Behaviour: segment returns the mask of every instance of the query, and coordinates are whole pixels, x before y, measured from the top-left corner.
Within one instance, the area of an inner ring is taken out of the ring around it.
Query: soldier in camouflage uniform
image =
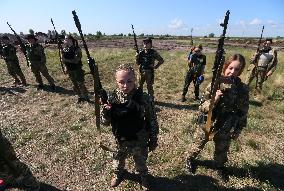
[[[54,80],[50,75],[46,66],[46,57],[43,46],[41,45],[37,42],[37,38],[33,35],[29,35],[26,37],[29,43],[29,44],[26,48],[27,54],[31,67],[31,69],[35,77],[38,84],[38,89],[43,89],[44,85],[43,86],[43,81],[41,75],[41,74],[46,78],[50,85],[52,90],[55,90],[55,87]]]
[[[154,98],[154,92],[153,88],[154,80],[154,70],[158,68],[164,61],[163,59],[157,51],[152,48],[152,40],[151,38],[147,38],[143,40],[144,50],[140,51],[136,56],[136,62],[139,66],[140,77],[139,80],[139,86],[143,91],[143,85],[145,81],[146,81],[148,93]],[[158,62],[155,66],[155,60],[159,61]]]
[[[201,44],[196,47],[194,47],[193,52],[189,54],[188,59],[188,64],[189,68],[185,77],[185,81],[182,95],[181,100],[183,102],[187,101],[186,100],[185,96],[187,93],[191,82],[193,81],[194,85],[194,88],[195,100],[199,100],[199,88],[200,82],[198,77],[202,76],[203,72],[204,74],[204,70],[206,63],[206,56],[201,52],[203,48]]]
[[[229,150],[231,139],[237,139],[239,136],[242,130],[247,124],[247,115],[249,107],[249,93],[247,85],[241,82],[240,78],[238,77],[242,72],[245,66],[245,60],[243,56],[239,54],[235,54],[224,64],[223,75],[220,80],[219,88],[216,93],[212,119],[213,123],[213,134],[215,134],[213,140],[215,144],[214,158],[216,167],[222,175],[225,171],[224,166],[228,159],[227,156]],[[195,142],[191,146],[189,156],[187,160],[187,166],[191,172],[195,173],[196,169],[196,161],[195,159],[208,141],[207,136],[205,137],[204,126],[209,108],[211,83],[207,88],[203,97],[199,108],[200,112],[198,123],[194,137],[195,137]]]
[[[70,35],[69,35],[65,37],[64,43],[65,47],[63,49],[61,53],[62,55],[62,60],[65,65],[68,74],[71,81],[72,81],[73,87],[74,92],[79,96],[78,101],[79,102],[86,101],[90,101],[88,96],[88,92],[85,86],[84,71],[82,68],[82,63],[81,59],[82,57],[82,53],[77,41]]]
[[[263,45],[263,47],[260,51],[255,53],[251,59],[252,60],[251,64],[248,69],[248,71],[250,71],[246,84],[249,86],[253,79],[256,77],[257,80],[256,85],[256,89],[261,92],[263,83],[276,69],[277,63],[278,63],[277,56],[277,52],[276,50],[271,48],[272,40],[273,39],[266,39]],[[254,61],[258,62],[257,63],[255,68],[255,64],[253,61]]]
[[[25,77],[20,67],[18,58],[16,52],[16,48],[12,45],[11,44],[9,39],[8,36],[3,36],[2,39],[4,44],[5,44],[2,48],[1,52],[1,56],[5,61],[7,66],[8,72],[14,79],[14,85],[21,84],[25,86],[27,85]]]
[[[149,189],[148,174],[148,169],[146,163],[148,155],[148,149],[151,151],[155,150],[157,146],[158,126],[157,119],[152,98],[152,97],[147,94],[142,92],[141,88],[136,88],[134,70],[130,65],[125,64],[118,67],[116,71],[116,79],[118,88],[108,96],[108,101],[102,105],[101,120],[102,124],[112,126],[112,131],[115,137],[117,145],[116,146],[117,150],[113,156],[113,163],[114,173],[110,186],[115,187],[119,185],[123,178],[124,169],[125,165],[125,161],[128,156],[132,156],[134,160],[136,169],[141,177],[142,186],[145,190]]]
[[[36,191],[40,190],[40,185],[39,183],[32,174],[32,173],[29,168],[16,157],[16,154],[11,144],[8,140],[8,139],[4,137],[0,129],[0,154],[1,152],[0,159],[0,180],[2,183],[2,189],[5,190],[5,187],[19,187],[23,188],[28,191]]]

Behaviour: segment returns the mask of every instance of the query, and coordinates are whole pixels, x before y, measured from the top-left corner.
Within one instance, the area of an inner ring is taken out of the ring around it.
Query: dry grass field
[[[154,88],[155,92],[156,108],[160,129],[158,149],[150,154],[148,161],[151,178],[152,190],[159,191],[216,190],[284,190],[284,79],[284,58],[283,49],[279,51],[279,64],[276,72],[265,83],[263,93],[259,101],[255,101],[253,89],[251,92],[248,125],[243,131],[238,141],[233,142],[230,150],[228,167],[230,178],[228,182],[224,182],[212,167],[212,161],[214,148],[212,143],[207,144],[200,157],[204,164],[199,167],[195,175],[189,173],[184,167],[189,145],[193,142],[194,121],[199,103],[193,100],[192,85],[190,89],[187,101],[183,103],[179,101],[184,81],[184,77],[187,67],[186,62],[188,51],[185,47],[180,49],[158,49],[166,61],[156,72]],[[53,191],[62,190],[71,191],[140,190],[139,179],[134,170],[133,160],[129,159],[127,165],[128,173],[125,180],[115,189],[110,188],[109,183],[111,178],[112,154],[99,148],[98,132],[95,125],[94,105],[89,103],[77,104],[77,99],[72,90],[71,82],[61,71],[57,49],[47,47],[45,51],[47,55],[47,65],[51,74],[56,80],[57,89],[54,93],[47,85],[44,90],[37,91],[35,80],[30,70],[22,59],[22,68],[30,85],[26,87],[12,87],[12,78],[8,75],[3,59],[0,63],[0,127],[2,132],[12,143],[19,159],[29,166],[35,176],[42,184],[42,190]],[[116,88],[113,75],[116,67],[122,63],[134,63],[135,51],[129,47],[94,47],[89,49],[92,56],[96,59],[104,88],[110,90]],[[207,61],[205,80],[201,86],[201,93],[211,79],[211,69],[215,54],[216,46],[210,44],[205,50]],[[227,56],[237,52],[243,54],[248,62],[255,49],[225,45]],[[113,138],[109,127],[102,126],[102,139],[105,144],[113,145]],[[93,91],[91,75],[86,75],[86,83],[91,95]],[[177,44],[187,47],[188,42],[180,40]],[[88,72],[86,58],[84,54],[84,69]],[[246,69],[240,78],[245,79]],[[13,188],[9,190],[19,190]]]

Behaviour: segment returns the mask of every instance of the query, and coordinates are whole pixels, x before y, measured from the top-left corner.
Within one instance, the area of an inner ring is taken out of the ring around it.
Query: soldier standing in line
[[[35,77],[38,84],[38,89],[42,89],[44,88],[43,81],[41,75],[41,74],[46,78],[50,85],[52,90],[55,90],[55,85],[54,80],[50,75],[46,66],[46,57],[43,46],[41,45],[37,42],[37,38],[34,35],[30,34],[25,38],[28,40],[29,44],[26,48],[27,48],[27,55],[30,63],[31,69]]]
[[[152,40],[151,38],[147,38],[143,40],[144,49],[137,54],[136,57],[136,62],[139,66],[139,71],[140,75],[139,80],[139,89],[140,87],[143,91],[143,85],[145,81],[146,81],[148,93],[154,98],[154,92],[153,88],[154,80],[154,70],[158,68],[164,61],[163,59],[157,51],[152,48]],[[155,60],[159,61],[158,62],[155,66]]]
[[[19,61],[16,52],[16,48],[11,44],[8,36],[3,36],[2,39],[4,46],[2,47],[1,54],[1,59],[2,57],[5,61],[7,66],[8,72],[14,79],[14,85],[17,85],[22,84],[23,86],[27,86],[26,80],[24,75],[20,67]]]
[[[85,86],[84,71],[82,68],[82,63],[81,59],[82,57],[82,53],[77,41],[73,36],[69,35],[65,37],[63,50],[61,52],[62,61],[64,64],[67,70],[67,72],[71,81],[72,81],[73,87],[74,92],[79,96],[78,101],[78,103],[85,101],[90,101],[89,99],[88,92]]]
[[[2,134],[0,129],[0,184],[0,191],[4,190],[8,187],[17,187],[22,188],[28,191],[39,191],[40,189],[40,184],[32,174],[32,173],[28,167],[16,157],[16,154],[11,144],[6,137]]]
[[[238,76],[240,76],[245,66],[245,58],[239,54],[235,54],[224,64],[223,71],[223,75],[220,79],[219,91],[217,90],[215,98],[215,104],[213,110],[212,122],[213,126],[212,128],[215,135],[213,139],[215,146],[214,157],[215,165],[222,177],[228,179],[226,172],[225,165],[228,159],[227,155],[230,147],[231,139],[237,139],[239,136],[242,130],[247,124],[247,115],[249,107],[249,93],[247,85],[244,84]],[[199,125],[196,129],[195,136],[195,141],[191,146],[189,156],[187,159],[187,168],[193,173],[195,173],[197,168],[196,158],[209,140],[208,139],[203,128],[206,121],[206,116],[209,110],[211,85],[210,83],[203,97],[199,108],[200,112],[198,121]]]
[[[117,68],[115,76],[118,88],[108,96],[108,101],[102,105],[101,120],[102,124],[112,126],[112,131],[115,137],[117,145],[116,146],[117,150],[113,156],[113,163],[114,173],[110,186],[115,187],[119,185],[123,178],[124,173],[125,161],[128,156],[132,156],[134,160],[135,166],[141,178],[141,185],[144,190],[149,190],[148,173],[148,169],[146,163],[149,151],[155,150],[157,146],[158,126],[157,119],[152,98],[152,97],[145,93],[143,93],[141,89],[136,87],[134,70],[129,64],[123,64]]]
[[[202,82],[203,80],[203,76],[204,70],[206,63],[206,57],[203,53],[202,55],[202,50],[203,48],[201,44],[196,47],[194,47],[192,53],[189,54],[188,59],[188,64],[189,68],[185,77],[185,81],[182,95],[181,100],[183,102],[187,101],[186,100],[185,96],[187,93],[191,82],[193,81],[194,85],[194,88],[195,100],[199,100],[199,86]]]
[[[272,40],[273,39],[266,39],[264,43],[263,42],[263,47],[260,51],[255,53],[251,59],[251,65],[248,70],[250,71],[246,84],[249,86],[253,79],[256,77],[257,80],[256,85],[256,89],[259,91],[263,90],[262,89],[263,83],[268,77],[272,75],[272,73],[276,70],[277,62],[278,64],[277,56],[277,52],[276,50],[271,48]]]

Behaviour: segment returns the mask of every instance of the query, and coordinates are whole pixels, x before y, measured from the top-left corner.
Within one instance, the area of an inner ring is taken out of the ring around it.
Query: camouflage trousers
[[[251,85],[250,84],[256,76],[257,81],[256,82],[256,88],[262,90],[263,83],[266,79],[266,75],[267,71],[266,67],[257,67],[257,69],[255,68],[251,68],[253,69],[249,70],[249,74],[246,82],[247,85]]]
[[[216,167],[223,167],[228,160],[228,153],[231,141],[231,133],[225,134],[219,132],[214,136],[213,140],[215,145],[214,156],[214,160],[216,164]],[[195,159],[203,149],[206,144],[208,141],[205,136],[205,133],[203,129],[199,127],[197,127],[197,128],[194,135],[194,143],[190,146],[189,153],[189,158]]]
[[[125,163],[126,159],[130,156],[132,156],[134,161],[136,170],[139,174],[139,175],[143,176],[148,174],[148,168],[146,164],[146,163],[148,156],[148,147],[147,145],[148,141],[148,137],[149,137],[145,130],[141,130],[137,135],[138,136],[137,140],[129,141],[121,141],[121,142],[117,144],[117,152],[114,153],[113,158],[113,169],[115,174],[118,174],[123,173],[125,167]]]
[[[153,85],[154,83],[154,70],[150,70],[152,69],[148,70],[140,70],[139,85],[139,86],[143,91],[143,86],[146,80],[147,89],[149,94],[153,97],[154,95]]]
[[[1,152],[0,159],[0,178],[4,180],[8,186],[20,186],[25,188],[28,190],[38,190],[39,188],[39,184],[28,167],[16,157],[16,154],[11,144],[8,140],[8,139],[4,137],[0,130],[0,154]]]
[[[39,85],[43,85],[43,81],[41,75],[42,74],[47,80],[51,86],[52,86],[56,85],[54,84],[54,80],[50,75],[47,68],[45,63],[37,62],[32,62],[31,65],[31,69],[36,79],[36,81]]]
[[[85,70],[79,69],[77,70],[72,70],[67,71],[68,74],[71,81],[72,81],[73,87],[74,92],[81,98],[88,98],[88,92],[85,86],[84,71]]]
[[[14,79],[16,84],[21,82],[22,84],[26,84],[26,80],[24,75],[21,69],[18,61],[6,61],[6,65],[7,65],[8,72]],[[19,79],[20,77],[20,81]]]
[[[193,82],[194,86],[194,93],[196,98],[199,97],[199,84],[197,82],[196,74],[192,71],[194,70],[189,69],[187,72],[186,77],[185,75],[185,80],[184,84],[183,91],[182,95],[185,96],[187,94],[188,90],[189,87],[191,82]]]

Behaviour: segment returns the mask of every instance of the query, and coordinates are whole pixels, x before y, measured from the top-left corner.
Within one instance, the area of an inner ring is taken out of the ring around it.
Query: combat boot
[[[141,178],[141,186],[143,191],[148,191],[150,187],[148,175],[142,175]]]
[[[191,158],[187,158],[186,162],[186,166],[190,173],[191,172],[193,174],[195,174],[197,169],[197,165],[195,159]]]
[[[123,178],[123,173],[114,173],[114,174],[111,180],[111,187],[116,187],[122,182]]]
[[[20,176],[15,179],[14,185],[21,187],[22,187],[28,191],[39,191],[40,189],[40,184],[36,179],[35,177],[28,175],[24,175],[26,176]]]

